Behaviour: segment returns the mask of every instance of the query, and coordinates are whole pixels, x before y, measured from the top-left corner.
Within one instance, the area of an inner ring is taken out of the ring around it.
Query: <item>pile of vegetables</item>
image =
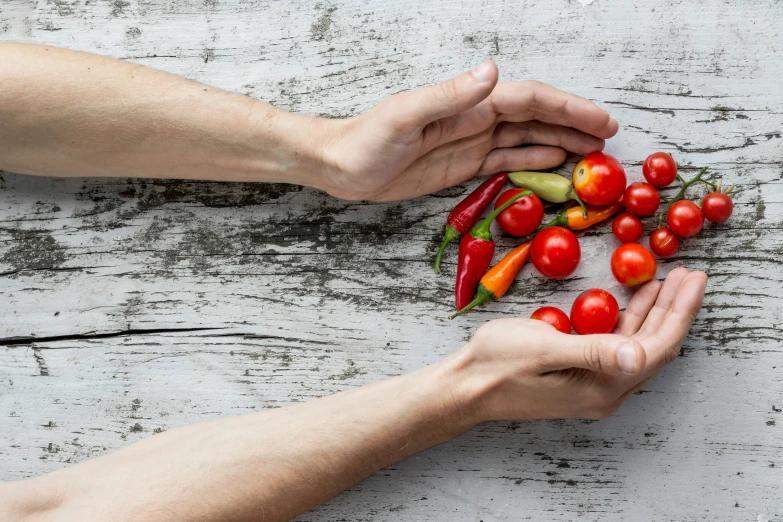
[[[487,302],[500,298],[506,293],[528,258],[543,276],[554,279],[568,278],[578,268],[581,257],[580,242],[574,233],[616,216],[612,223],[612,233],[621,244],[611,256],[611,270],[618,282],[631,288],[653,279],[657,269],[656,255],[663,258],[672,256],[678,251],[682,239],[694,236],[703,228],[705,219],[714,223],[725,222],[733,212],[732,197],[738,192],[732,187],[724,191],[720,183],[703,179],[708,167],[701,169],[691,180],[685,180],[678,172],[678,166],[669,153],[657,152],[648,156],[641,170],[646,181],[628,184],[624,168],[617,159],[601,152],[594,152],[584,157],[574,168],[570,180],[556,173],[526,171],[498,174],[489,178],[458,204],[448,216],[444,237],[435,259],[434,270],[439,273],[442,256],[451,242],[460,238],[455,292],[456,311],[451,319]],[[531,318],[546,321],[564,333],[592,334],[613,332],[619,317],[619,307],[615,298],[606,290],[590,289],[577,296],[569,316],[556,307],[543,307],[532,313]],[[505,233],[525,239],[490,269],[496,245],[489,229],[494,220]],[[543,223],[545,212],[542,200],[552,203],[576,202],[547,223]],[[699,205],[686,197],[687,190],[697,184],[705,185],[708,191]],[[651,250],[636,242],[644,235],[645,225],[640,218],[649,218],[656,221],[649,240]],[[674,197],[666,198],[657,190],[669,186],[677,180],[682,184]],[[481,214],[494,201],[494,210],[479,223]],[[501,192],[508,180],[518,187]]]

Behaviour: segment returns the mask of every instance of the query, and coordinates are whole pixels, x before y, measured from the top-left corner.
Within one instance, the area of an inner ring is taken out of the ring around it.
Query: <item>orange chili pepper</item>
[[[567,228],[571,230],[580,230],[585,229],[593,225],[606,220],[624,209],[624,203],[621,197],[616,203],[603,207],[587,206],[587,216],[583,216],[582,210],[578,205],[562,211],[556,218],[541,227],[539,231],[552,226],[559,226]]]
[[[518,246],[511,251],[499,262],[488,271],[484,275],[481,279],[478,288],[476,297],[467,305],[449,317],[450,320],[479,305],[499,298],[505,294],[513,282],[518,273],[529,257],[531,244],[532,242],[529,241]]]

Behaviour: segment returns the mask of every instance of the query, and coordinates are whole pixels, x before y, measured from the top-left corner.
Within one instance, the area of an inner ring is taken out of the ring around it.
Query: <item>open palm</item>
[[[462,182],[476,175],[515,170],[550,168],[562,164],[568,151],[581,154],[603,149],[605,139],[612,137],[618,130],[617,122],[590,101],[535,81],[497,83],[498,73],[495,63],[485,62],[475,70],[433,86],[392,96],[359,117],[335,121],[326,151],[327,161],[331,166],[325,190],[338,197],[350,199],[398,200],[424,195]]]
[[[573,368],[562,371],[563,376],[587,390],[593,401],[603,405],[601,417],[613,414],[631,394],[635,393],[648,383],[661,369],[678,358],[682,344],[701,306],[707,279],[706,274],[699,271],[691,272],[682,267],[671,270],[663,284],[655,280],[649,282],[639,289],[622,315],[613,336],[597,336],[598,342],[585,345],[584,358],[588,363],[589,368]],[[628,375],[614,370],[617,364],[617,353],[614,349],[624,339],[636,346],[638,372]]]
[[[622,316],[614,333],[597,335],[570,335],[562,333],[543,321],[518,318],[499,319],[483,324],[463,350],[461,363],[476,369],[471,374],[477,377],[464,379],[466,388],[486,390],[478,412],[479,421],[496,420],[557,418],[605,418],[614,413],[630,395],[639,390],[665,366],[677,358],[683,342],[701,306],[707,282],[706,273],[676,267],[662,284],[658,281],[648,282],[636,292]]]

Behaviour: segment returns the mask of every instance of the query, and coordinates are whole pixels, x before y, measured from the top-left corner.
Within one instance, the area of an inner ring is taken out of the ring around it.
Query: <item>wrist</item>
[[[251,126],[254,130],[252,158],[250,167],[255,181],[287,183],[323,189],[333,167],[327,160],[329,143],[339,120],[296,114],[259,102],[262,107],[255,111],[251,120]]]
[[[444,399],[443,406],[446,417],[453,420],[454,424],[464,431],[486,421],[491,420],[491,416],[487,414],[485,406],[485,398],[496,385],[490,380],[481,378],[476,372],[477,360],[471,346],[467,345],[457,352],[426,369],[432,372],[434,381],[438,383],[440,394]]]

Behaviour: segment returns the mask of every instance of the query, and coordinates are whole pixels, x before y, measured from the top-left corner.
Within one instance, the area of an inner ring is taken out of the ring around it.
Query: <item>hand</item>
[[[471,71],[437,85],[392,96],[361,116],[344,120],[330,120],[325,129],[324,157],[327,164],[326,175],[318,187],[337,197],[351,199],[397,200],[421,196],[465,181],[475,176],[515,170],[538,170],[554,167],[566,161],[566,151],[582,154],[604,149],[604,141],[617,133],[618,123],[590,101],[535,81],[498,83],[498,70],[493,62],[487,61]]]
[[[507,419],[579,418],[598,419],[612,415],[630,395],[640,389],[665,366],[677,358],[682,344],[701,306],[707,280],[706,273],[679,268],[670,273],[663,284],[652,280],[637,291],[620,320],[614,334],[581,336],[561,334],[546,322],[526,319],[503,319],[489,322],[480,328],[472,339],[456,356],[458,363],[468,377],[460,380],[462,388],[454,391],[456,397],[480,397],[469,401],[478,422]]]

